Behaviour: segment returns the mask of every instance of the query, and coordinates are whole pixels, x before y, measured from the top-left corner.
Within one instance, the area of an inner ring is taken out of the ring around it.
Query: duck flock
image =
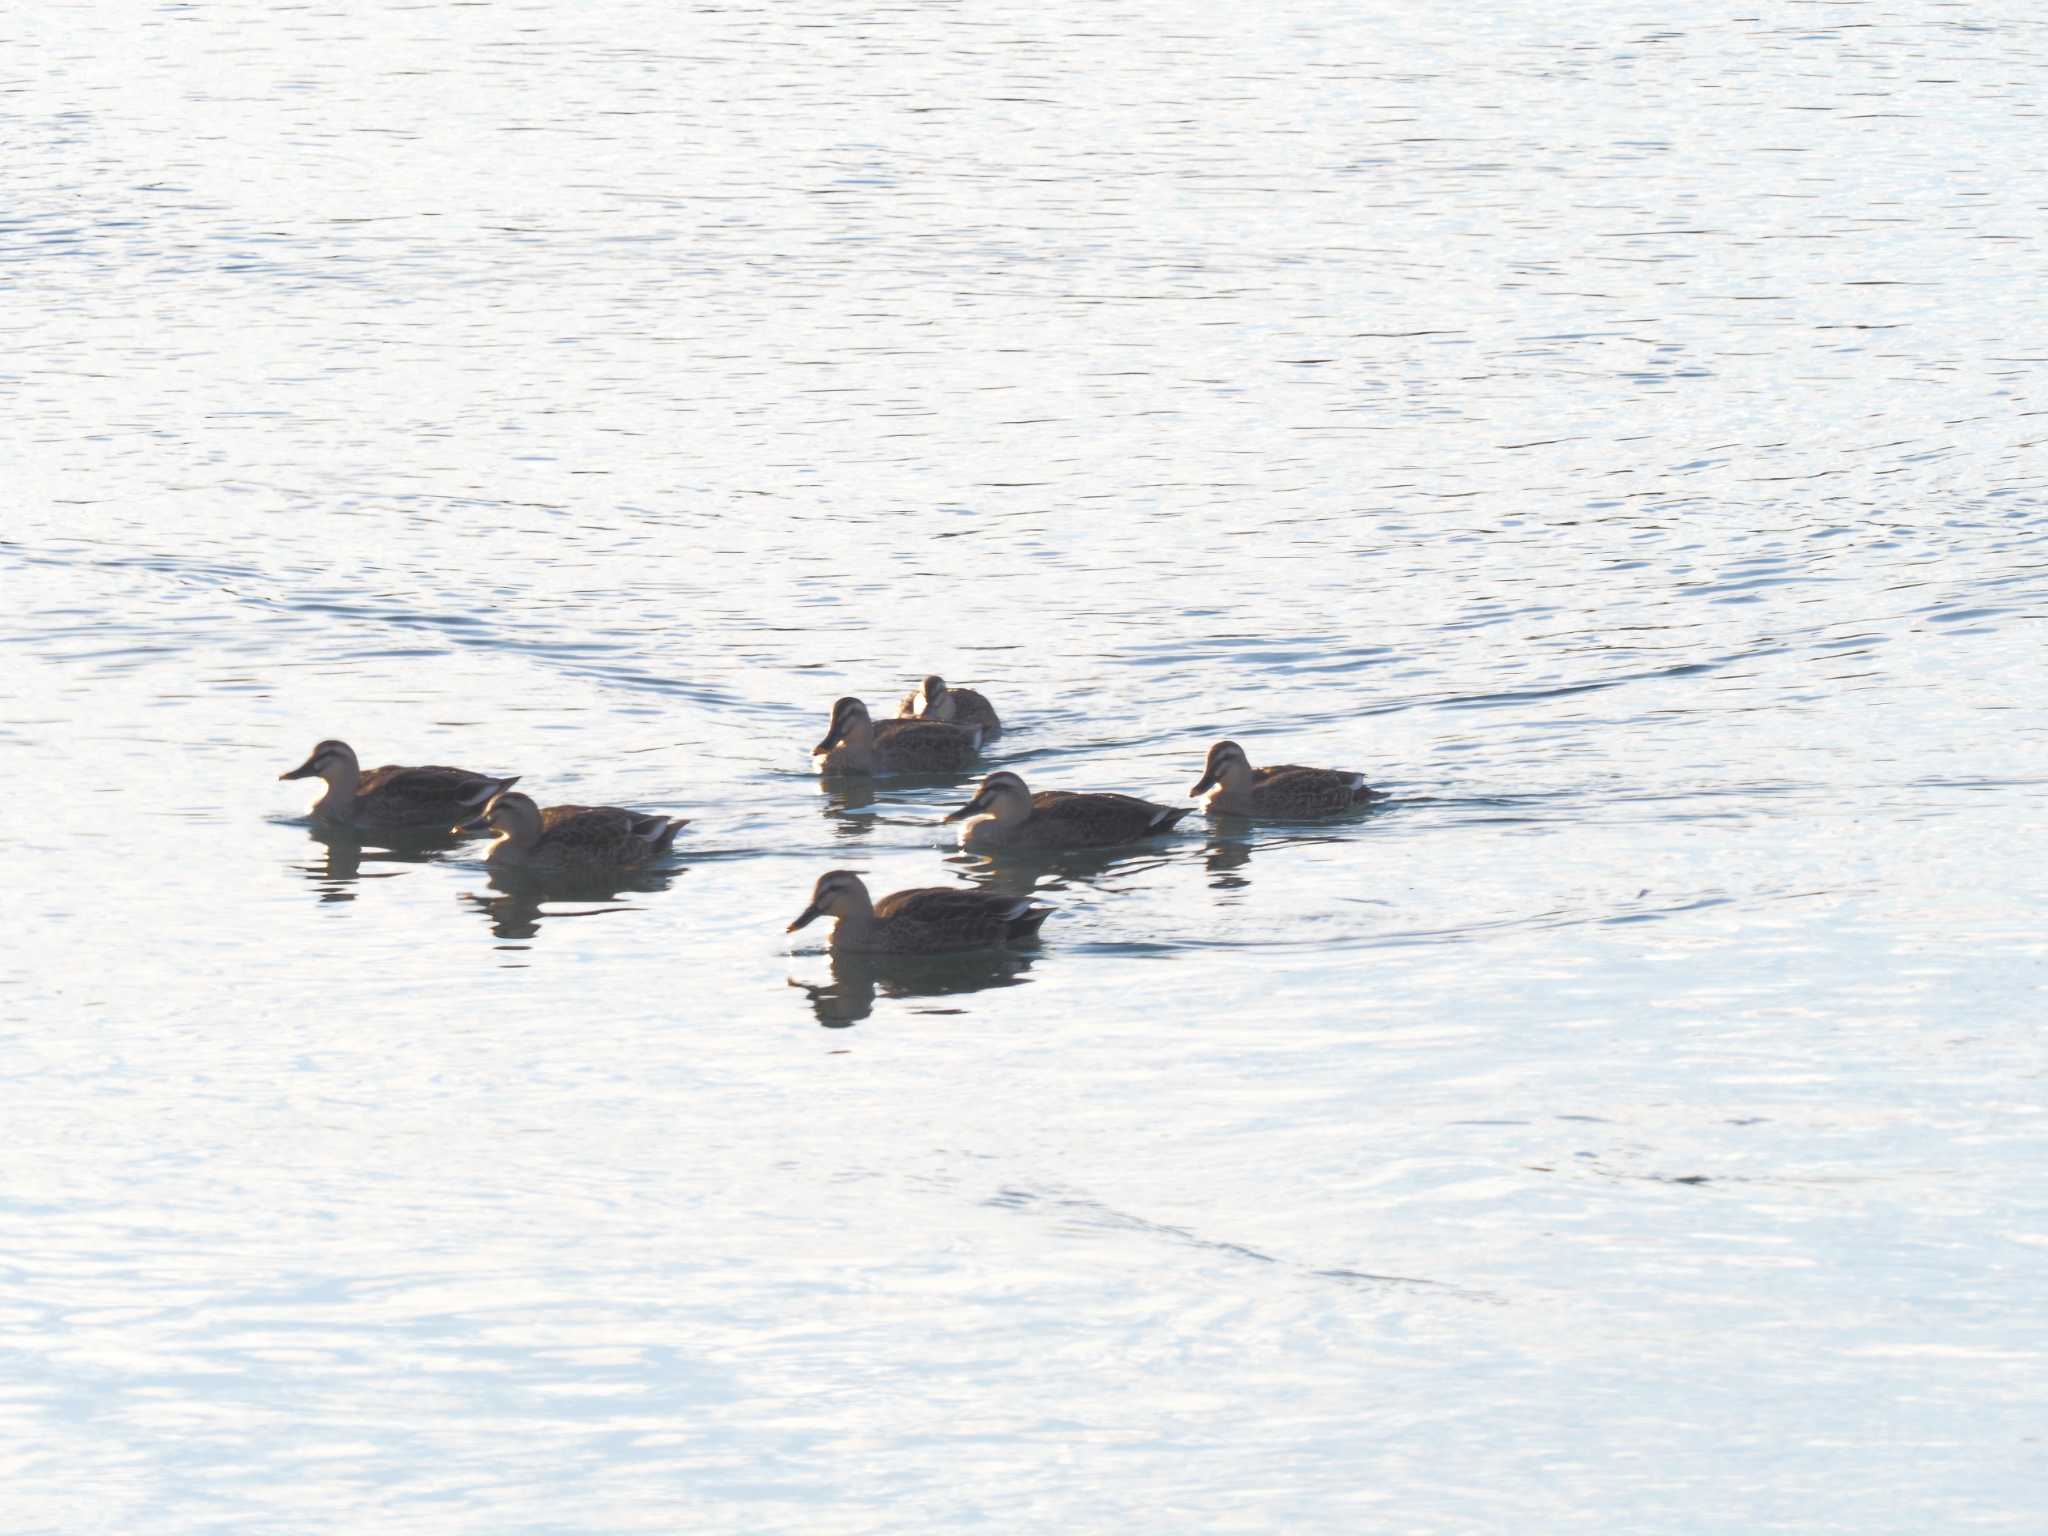
[[[443,766],[386,766],[365,772],[345,741],[324,740],[282,780],[322,777],[327,787],[311,811],[323,823],[384,835],[494,832],[486,863],[495,870],[580,875],[635,872],[668,856],[685,819],[609,806],[557,805],[544,808],[513,787],[519,780]],[[952,886],[912,888],[874,900],[857,873],[834,869],[817,878],[809,903],[787,929],[792,933],[825,916],[835,920],[831,950],[875,954],[938,954],[1031,940],[1052,910],[1032,899]],[[903,700],[896,718],[876,722],[861,699],[843,696],[833,707],[830,726],[811,754],[826,777],[962,773],[1003,730],[997,712],[979,691],[950,687],[934,674]],[[960,824],[958,846],[972,852],[1094,850],[1130,845],[1166,832],[1192,811],[1118,793],[1030,789],[1017,772],[988,773],[972,798],[943,819]],[[1356,772],[1289,765],[1255,767],[1236,741],[1211,745],[1191,798],[1205,795],[1209,814],[1298,822],[1341,815],[1383,798]]]

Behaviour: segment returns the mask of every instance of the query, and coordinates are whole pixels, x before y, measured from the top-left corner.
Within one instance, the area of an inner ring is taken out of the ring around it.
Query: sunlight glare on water
[[[8,1530],[1558,1530],[2028,1530],[2048,1519],[2042,667],[2048,536],[2039,453],[2042,26],[2029,9],[1779,5],[1737,19],[1606,7],[692,7],[25,8],[8,20],[0,240],[2,861],[12,877],[0,963],[0,1401]],[[614,803],[690,816],[673,866],[568,894],[491,875],[477,843],[395,847],[315,828],[288,770],[331,735],[383,761],[516,773],[540,803]],[[1180,805],[1223,736],[1261,760],[1355,769],[1391,796],[1367,815],[1305,825],[1204,818],[1121,855],[993,860],[959,853],[942,821],[988,768]],[[850,959],[787,927],[825,870],[1034,895],[1055,908],[1040,945],[911,963]],[[992,698],[1008,729],[960,778],[820,783],[806,756],[845,693],[884,716],[931,670]]]

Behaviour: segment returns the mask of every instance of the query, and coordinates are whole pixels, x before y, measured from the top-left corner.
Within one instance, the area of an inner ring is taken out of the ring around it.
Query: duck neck
[[[537,823],[522,815],[506,814],[504,821],[496,825],[498,835],[486,856],[487,863],[502,864],[515,864],[525,861],[539,841],[541,829]]]
[[[992,813],[973,816],[963,824],[959,836],[959,845],[965,849],[990,848],[1001,846],[1007,839],[1007,831],[1000,816]]]
[[[874,913],[871,899],[864,894],[847,895],[847,908],[838,913],[830,945],[834,949],[863,947],[874,926]]]
[[[355,800],[360,780],[360,769],[356,763],[349,761],[332,764],[322,770],[322,776],[327,788],[314,807],[315,815],[336,820],[349,820],[353,813]]]

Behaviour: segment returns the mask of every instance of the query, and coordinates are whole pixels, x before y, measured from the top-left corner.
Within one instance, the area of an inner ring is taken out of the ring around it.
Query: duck
[[[934,720],[961,726],[980,725],[984,741],[993,741],[1002,731],[1000,719],[985,696],[972,689],[950,688],[942,677],[934,674],[925,677],[919,688],[906,696],[899,707],[898,718]]]
[[[514,868],[557,872],[637,869],[668,855],[678,832],[689,823],[686,819],[603,806],[558,805],[542,809],[525,793],[510,791],[495,795],[479,816],[452,829],[458,832],[492,830],[498,834],[486,857],[487,864],[498,870]]]
[[[964,821],[958,836],[959,847],[972,851],[991,851],[1004,848],[1062,849],[1105,848],[1137,842],[1169,830],[1194,808],[1163,806],[1121,793],[1049,791],[1032,793],[1021,776],[1005,769],[986,776],[974,798],[945,817],[944,822]]]
[[[1369,788],[1362,773],[1288,765],[1254,768],[1240,744],[1226,740],[1217,742],[1208,752],[1203,775],[1188,793],[1196,797],[1213,788],[1205,807],[1210,814],[1289,820],[1313,819],[1360,807],[1385,795]]]
[[[328,788],[311,808],[318,821],[360,830],[443,831],[455,821],[477,814],[491,799],[518,782],[518,776],[492,776],[440,765],[412,766],[386,765],[364,774],[354,749],[340,739],[321,740],[301,765],[278,776],[281,781],[320,776]]]
[[[969,765],[977,752],[983,735],[979,726],[957,726],[936,721],[897,719],[874,723],[863,701],[849,696],[836,700],[826,736],[812,750],[822,773],[874,774],[887,772],[952,774]]]
[[[835,952],[911,955],[944,953],[984,948],[1033,939],[1053,908],[1036,904],[1032,898],[959,887],[928,887],[900,890],[874,902],[857,872],[836,869],[818,877],[809,904],[785,931],[796,932],[823,915],[837,920],[828,946]]]

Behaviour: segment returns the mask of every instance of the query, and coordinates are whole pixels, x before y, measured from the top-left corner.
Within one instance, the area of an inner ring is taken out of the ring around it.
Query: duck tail
[[[1054,909],[1050,907],[1034,907],[1008,920],[1006,927],[1007,937],[1011,939],[1026,939],[1036,937],[1039,929]]]

